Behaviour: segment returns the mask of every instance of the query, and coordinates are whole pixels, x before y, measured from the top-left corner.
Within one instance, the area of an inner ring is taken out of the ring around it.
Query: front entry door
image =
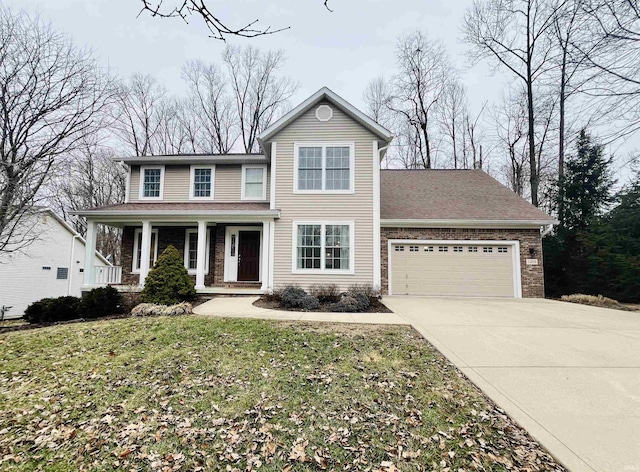
[[[260,231],[239,231],[238,258],[238,270],[237,281],[259,281],[259,269],[260,247]]]

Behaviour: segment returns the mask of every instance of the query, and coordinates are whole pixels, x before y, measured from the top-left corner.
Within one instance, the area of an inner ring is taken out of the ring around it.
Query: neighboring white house
[[[44,210],[33,216],[36,220],[32,222],[34,234],[38,235],[38,239],[21,251],[2,255],[0,259],[0,308],[12,307],[5,312],[5,318],[17,318],[22,316],[26,308],[32,303],[43,298],[71,295],[80,297],[85,260],[85,240],[63,220],[50,210]],[[95,262],[98,270],[110,270],[111,264],[96,251]]]

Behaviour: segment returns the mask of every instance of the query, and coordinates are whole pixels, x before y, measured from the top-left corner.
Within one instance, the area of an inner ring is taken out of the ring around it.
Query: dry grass
[[[0,335],[0,470],[63,472],[80,471],[277,471],[340,470],[382,472],[436,470],[460,471],[563,470],[547,453],[412,329],[405,326],[339,326],[335,331],[332,325],[182,316],[178,317],[129,318],[63,325]]]
[[[567,302],[587,305],[606,308],[628,311],[632,311],[630,308],[620,303],[616,300],[600,295],[597,296],[581,294],[573,294],[571,295],[565,295],[561,297],[561,300]]]

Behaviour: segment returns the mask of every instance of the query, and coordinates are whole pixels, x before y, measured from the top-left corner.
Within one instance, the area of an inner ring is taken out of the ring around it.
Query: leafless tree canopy
[[[225,41],[227,36],[237,36],[251,38],[273,34],[289,29],[289,26],[275,29],[271,29],[271,27],[259,28],[257,24],[259,20],[252,20],[242,26],[236,27],[231,26],[214,11],[210,9],[207,0],[141,0],[141,9],[140,14],[147,13],[153,17],[166,18],[179,18],[187,22],[189,17],[194,16],[199,17],[204,23],[209,30],[212,38]],[[333,12],[329,6],[329,0],[323,0],[323,4],[327,11]]]
[[[24,223],[36,204],[40,202],[41,190],[51,177],[54,164],[76,147],[81,140],[95,129],[102,117],[101,111],[107,106],[111,95],[111,83],[98,72],[94,59],[89,52],[78,48],[65,36],[52,30],[48,25],[23,13],[15,14],[4,8],[0,10],[0,121],[2,128],[0,139],[0,254],[22,249],[36,237]]]

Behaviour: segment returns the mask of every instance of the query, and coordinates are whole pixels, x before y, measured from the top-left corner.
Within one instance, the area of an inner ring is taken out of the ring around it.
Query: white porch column
[[[264,221],[263,226],[261,248],[261,277],[262,283],[261,290],[268,290],[270,286],[270,259],[271,255],[270,252],[271,223],[270,221]]]
[[[139,277],[139,284],[143,287],[147,275],[150,269],[151,236],[152,233],[151,222],[147,220],[142,222],[141,247],[140,272]]]
[[[205,288],[206,251],[207,232],[207,222],[202,220],[198,222],[197,249],[196,278],[195,289],[201,289]]]
[[[87,222],[87,227],[85,247],[84,281],[84,286],[93,286],[95,283],[95,276],[96,272],[95,265],[95,258],[97,230],[97,221],[88,219]],[[73,272],[73,267],[70,266],[69,271]]]

